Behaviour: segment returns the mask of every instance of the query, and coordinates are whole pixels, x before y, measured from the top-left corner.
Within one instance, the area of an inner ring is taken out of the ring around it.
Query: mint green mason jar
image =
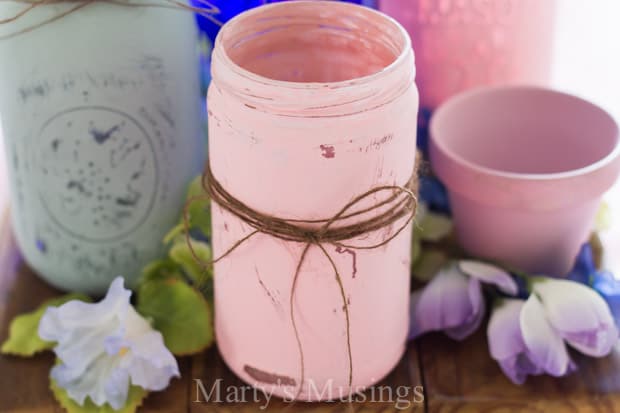
[[[95,2],[55,21],[19,35],[6,37],[74,7],[74,2],[40,5],[10,24],[0,24],[0,113],[9,173],[13,228],[19,245],[27,262],[44,279],[60,289],[97,294],[104,292],[114,277],[124,275],[130,285],[135,282],[145,264],[163,254],[163,235],[178,221],[183,205],[188,182],[201,171],[205,147],[201,129],[200,99],[195,26],[191,12],[157,7],[126,7],[104,2]],[[0,2],[0,20],[13,16],[24,7],[24,2]]]

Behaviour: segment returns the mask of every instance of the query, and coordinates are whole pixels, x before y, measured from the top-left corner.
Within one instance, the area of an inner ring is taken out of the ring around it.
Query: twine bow
[[[206,0],[196,0],[206,7],[194,7],[177,0],[162,0],[159,2],[140,1],[132,4],[131,0],[0,0],[1,1],[11,1],[19,3],[24,3],[25,7],[14,15],[4,19],[0,19],[0,24],[7,24],[15,22],[31,11],[40,6],[67,3],[71,3],[73,6],[40,22],[8,34],[0,36],[0,40],[4,40],[10,38],[29,32],[63,18],[85,7],[94,3],[104,3],[133,8],[166,8],[174,10],[182,10],[194,12],[206,18],[218,26],[222,26],[222,23],[214,17],[221,12],[218,8]]]
[[[349,372],[348,383],[351,389],[353,378],[353,366],[350,331],[350,315],[345,290],[340,273],[333,259],[326,249],[325,245],[356,250],[366,250],[375,249],[387,244],[406,229],[415,216],[417,204],[416,196],[418,183],[416,170],[404,186],[390,185],[377,186],[357,196],[345,205],[333,216],[325,219],[307,220],[280,218],[254,210],[229,193],[214,176],[208,164],[202,179],[203,188],[208,197],[223,209],[253,228],[251,232],[237,241],[220,256],[209,263],[202,261],[194,251],[189,234],[189,223],[188,208],[194,201],[205,200],[205,196],[192,197],[186,205],[183,214],[187,244],[195,260],[204,267],[222,260],[255,235],[261,233],[286,241],[301,243],[304,247],[295,270],[290,293],[289,310],[300,357],[300,382],[297,395],[301,394],[305,373],[303,348],[298,329],[293,305],[297,283],[303,263],[311,247],[317,247],[328,260],[333,270],[343,304],[346,322],[346,335]],[[345,241],[385,228],[403,219],[403,223],[391,235],[380,242],[370,245],[351,245]],[[384,192],[389,194],[386,198],[371,206],[359,209],[354,208],[369,198]],[[360,218],[359,222],[337,225],[352,218]],[[373,215],[367,218],[362,215]]]

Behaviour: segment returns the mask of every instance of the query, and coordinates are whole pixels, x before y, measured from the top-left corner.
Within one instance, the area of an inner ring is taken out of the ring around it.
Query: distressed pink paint
[[[546,89],[525,87],[496,87],[467,92],[448,101],[436,112],[431,122],[430,156],[433,169],[448,187],[458,236],[463,246],[474,255],[501,261],[530,272],[561,276],[569,272],[580,247],[588,238],[601,197],[614,183],[620,171],[620,140],[618,126],[611,116],[599,107],[576,97]]]
[[[268,5],[242,14],[224,26],[216,42],[212,62],[213,80],[208,94],[210,162],[214,174],[231,193],[255,209],[281,217],[315,219],[331,217],[352,198],[378,185],[406,183],[414,168],[418,96],[414,81],[414,60],[409,38],[401,26],[377,12],[342,2],[293,2]],[[348,364],[343,305],[332,267],[317,247],[311,248],[298,279],[294,307],[304,353],[305,379],[299,398],[303,400],[334,398],[377,382],[393,368],[404,351],[408,325],[409,270],[400,263],[410,259],[410,227],[387,245],[375,250],[355,250],[355,255],[338,253],[334,246],[325,246],[341,272],[349,303],[353,366],[353,389],[348,388]],[[300,358],[289,311],[291,283],[303,246],[258,234],[215,265],[215,323],[219,349],[228,366],[246,382],[289,398],[295,394],[300,380]],[[213,253],[217,257],[251,229],[215,204],[213,208]],[[382,239],[388,233],[384,230],[351,240],[354,245],[369,245]],[[333,393],[320,395],[310,389],[310,383],[320,389],[331,381]],[[283,385],[266,383],[284,377]]]
[[[352,266],[351,277],[354,279],[357,273],[357,253],[355,250],[339,246],[337,247],[336,247],[335,251],[342,254],[346,253],[350,255],[352,259]]]
[[[380,9],[394,17],[404,25],[409,32],[416,52],[417,82],[420,89],[422,107],[434,108],[453,95],[476,86],[512,84],[528,84],[547,85],[550,81],[556,0],[380,0]]]
[[[328,158],[328,159],[336,157],[335,156],[335,150],[334,146],[330,145],[320,145],[320,147],[322,154],[321,154],[324,158]]]

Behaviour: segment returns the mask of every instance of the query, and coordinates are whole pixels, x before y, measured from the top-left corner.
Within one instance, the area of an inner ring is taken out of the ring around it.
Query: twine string
[[[227,191],[213,175],[211,168],[208,164],[202,178],[203,195],[190,198],[184,207],[183,216],[186,242],[195,261],[206,271],[207,267],[227,257],[247,241],[257,234],[265,234],[282,240],[305,244],[293,275],[289,305],[290,316],[300,358],[300,378],[297,396],[301,393],[305,376],[304,352],[294,309],[294,300],[299,277],[307,255],[312,246],[317,247],[328,260],[333,271],[343,305],[346,327],[346,342],[348,362],[348,386],[352,388],[353,376],[353,365],[349,306],[343,280],[334,260],[325,247],[326,244],[338,247],[360,250],[376,249],[389,243],[408,227],[414,218],[416,213],[418,180],[416,170],[405,185],[384,185],[375,187],[355,197],[330,218],[309,220],[281,218],[254,210]],[[210,200],[221,208],[239,219],[252,228],[251,232],[236,241],[218,257],[207,262],[201,259],[194,250],[189,233],[189,209],[194,202]],[[402,220],[402,224],[386,238],[371,245],[350,245],[347,241],[391,226]],[[362,208],[356,208],[370,198],[387,192],[388,196],[383,200]],[[358,222],[352,223],[342,222],[353,218],[358,218]],[[374,212],[371,217],[363,216]]]
[[[174,10],[189,11],[201,15],[218,26],[222,26],[222,23],[214,17],[220,13],[220,9],[206,0],[196,0],[205,7],[197,7],[189,5],[177,0],[162,0],[158,2],[141,1],[133,4],[130,0],[1,0],[27,4],[26,6],[14,15],[0,20],[0,24],[7,24],[15,22],[36,8],[47,5],[70,3],[74,5],[65,10],[51,16],[39,22],[16,31],[0,36],[0,40],[8,39],[32,31],[61,19],[93,3],[104,3],[132,8],[165,8]]]

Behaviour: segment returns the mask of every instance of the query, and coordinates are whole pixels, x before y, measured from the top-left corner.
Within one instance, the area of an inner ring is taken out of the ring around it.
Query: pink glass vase
[[[418,94],[414,82],[414,59],[408,35],[400,25],[376,11],[340,2],[291,2],[265,6],[246,12],[227,23],[217,38],[212,61],[213,80],[208,93],[210,165],[214,176],[231,194],[254,209],[277,217],[307,220],[329,218],[356,196],[380,185],[403,185],[411,176],[415,161]],[[215,324],[219,350],[229,367],[244,381],[280,397],[307,400],[332,399],[358,391],[384,377],[400,359],[405,347],[408,325],[410,246],[411,230],[410,226],[393,240],[378,249],[360,250],[325,246],[341,274],[346,303],[342,299],[332,266],[317,246],[311,247],[299,274],[294,296],[290,299],[293,279],[304,245],[260,234],[253,237],[215,265]],[[214,203],[213,208],[213,249],[216,258],[253,229]],[[390,236],[397,229],[395,225],[350,241],[358,245],[369,245]],[[345,307],[349,309],[351,353],[347,349]],[[291,321],[293,311],[297,320],[302,357]],[[349,387],[349,353],[352,357],[352,383]]]
[[[381,10],[397,19],[410,33],[416,53],[417,80],[420,90],[421,107],[434,109],[450,96],[477,86],[515,84],[547,85],[550,79],[556,0],[381,0],[378,6]]]

